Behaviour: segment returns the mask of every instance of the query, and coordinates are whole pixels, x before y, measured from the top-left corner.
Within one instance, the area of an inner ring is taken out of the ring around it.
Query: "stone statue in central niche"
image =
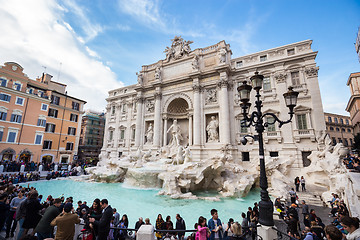
[[[169,146],[178,146],[180,145],[180,141],[184,139],[183,138],[181,134],[181,129],[179,123],[178,125],[176,118],[175,120],[174,118],[173,123],[167,131],[168,134],[171,130],[172,137],[168,145]]]
[[[219,138],[219,135],[217,129],[219,127],[219,123],[215,116],[212,116],[210,121],[206,128],[208,135],[208,141],[206,142],[218,142]]]

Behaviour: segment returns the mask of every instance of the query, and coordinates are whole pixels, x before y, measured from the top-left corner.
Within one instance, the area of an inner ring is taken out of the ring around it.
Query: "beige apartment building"
[[[18,64],[13,62],[7,62],[0,69],[0,160],[19,161],[30,161],[47,163],[56,162],[68,163],[76,159],[80,132],[81,117],[85,101],[67,95],[66,89],[66,85],[51,80],[52,76],[45,73],[39,78],[32,80],[23,72],[23,68]]]
[[[43,77],[52,83],[51,100],[49,107],[44,140],[43,149],[41,157],[41,161],[45,163],[57,162],[62,163],[69,163],[77,159],[81,123],[81,119],[83,112],[83,107],[86,102],[84,101],[68,95],[66,91],[66,85],[51,81],[51,75],[45,74]]]
[[[340,114],[326,113],[325,111],[324,116],[325,114],[325,120],[326,124],[327,132],[332,141],[333,145],[335,145],[338,143],[343,143],[345,147],[346,146],[350,148],[353,144],[353,137],[354,139],[353,131],[353,127],[349,116],[339,115]]]
[[[44,83],[39,82],[29,79],[25,73],[23,73],[23,69],[19,64],[12,62],[7,62],[0,69],[0,160],[19,161],[27,162],[32,161],[38,162],[40,158],[42,147],[48,108],[50,103],[47,87]]]

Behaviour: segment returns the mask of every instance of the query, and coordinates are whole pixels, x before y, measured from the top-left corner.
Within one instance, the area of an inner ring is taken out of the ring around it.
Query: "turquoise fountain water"
[[[49,194],[55,197],[60,197],[63,193],[65,197],[73,196],[75,206],[78,200],[87,201],[89,206],[95,198],[107,198],[111,206],[116,208],[120,214],[127,214],[129,219],[129,227],[133,228],[139,217],[148,218],[153,225],[158,214],[162,213],[164,220],[168,214],[175,225],[175,216],[178,212],[183,217],[186,223],[187,229],[192,229],[199,216],[203,216],[208,219],[211,217],[210,211],[213,207],[219,211],[219,217],[223,222],[227,223],[229,218],[233,218],[237,221],[241,222],[241,213],[246,212],[248,207],[259,201],[260,197],[258,189],[254,189],[244,198],[223,198],[217,202],[201,200],[173,199],[166,196],[161,196],[157,195],[158,189],[136,189],[128,187],[121,183],[105,183],[83,182],[68,180],[54,180],[46,181],[31,182],[30,185],[36,188],[43,197],[44,201]],[[204,193],[199,193],[199,195],[213,196],[217,193]]]

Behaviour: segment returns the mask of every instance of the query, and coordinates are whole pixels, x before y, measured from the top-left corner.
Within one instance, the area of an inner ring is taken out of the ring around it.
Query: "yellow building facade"
[[[22,161],[26,162],[33,161],[39,163],[49,163],[56,162],[69,163],[76,159],[80,133],[81,117],[85,101],[67,95],[66,89],[66,85],[51,80],[52,76],[48,74],[43,74],[42,77],[35,80],[30,79],[23,71],[23,69],[19,64],[12,62],[7,62],[0,69],[0,161]]]

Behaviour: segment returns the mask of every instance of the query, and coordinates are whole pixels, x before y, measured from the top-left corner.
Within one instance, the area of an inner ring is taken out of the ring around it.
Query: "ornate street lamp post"
[[[241,139],[242,144],[246,145],[247,141],[246,137],[251,137],[259,142],[260,173],[261,200],[259,203],[259,223],[266,226],[274,226],[273,215],[273,204],[267,191],[268,185],[265,168],[263,138],[263,133],[265,128],[270,124],[279,123],[279,129],[283,125],[291,122],[294,114],[293,110],[296,105],[297,99],[299,93],[292,90],[290,86],[288,92],[283,94],[286,105],[289,109],[290,118],[286,121],[281,121],[274,113],[267,113],[263,114],[261,111],[262,105],[260,90],[262,87],[264,76],[258,74],[256,71],[255,75],[250,78],[252,86],[248,85],[245,80],[242,85],[238,87],[239,96],[240,96],[243,119],[241,122],[242,127],[247,127],[254,126],[258,135],[253,136],[247,135]],[[256,92],[256,97],[255,106],[256,110],[248,114],[248,111],[251,105],[250,100],[250,93],[253,87]],[[267,122],[264,118],[270,115],[275,120],[272,122]]]

